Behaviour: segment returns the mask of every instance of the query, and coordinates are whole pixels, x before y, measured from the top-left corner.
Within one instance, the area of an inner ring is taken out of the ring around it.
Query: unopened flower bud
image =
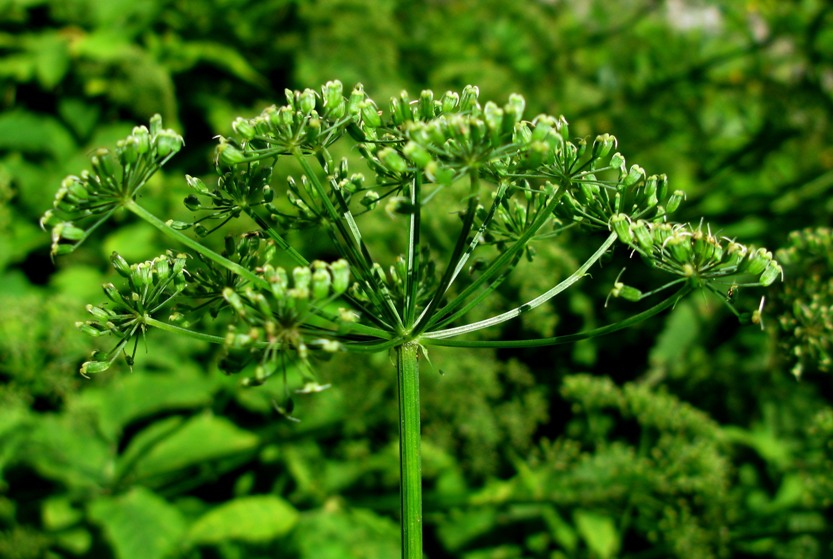
[[[432,90],[423,90],[420,95],[418,106],[418,115],[421,120],[430,120],[434,118],[435,114],[435,104]]]
[[[429,151],[419,144],[410,140],[403,149],[403,153],[418,167],[423,168],[429,164],[433,159]]]
[[[340,81],[328,81],[322,89],[322,94],[324,102],[324,107],[326,116],[333,119],[338,119],[344,116],[346,112],[346,106],[343,94],[343,87]]]
[[[299,96],[298,108],[300,109],[301,113],[305,115],[309,115],[315,109],[316,103],[316,92],[311,89],[305,89]]]
[[[369,128],[377,128],[381,126],[382,122],[377,106],[372,100],[368,99],[360,103],[359,107],[362,118],[362,122]]]
[[[179,151],[184,143],[182,137],[170,130],[162,130],[155,138],[156,152],[159,157],[165,157]]]
[[[444,114],[451,113],[456,109],[460,102],[460,97],[458,93],[452,91],[448,91],[442,96],[441,103],[442,111]]]
[[[476,113],[481,109],[478,102],[479,92],[478,86],[466,85],[463,90],[460,99],[459,108],[461,112],[471,112]]]
[[[391,148],[383,148],[378,153],[378,157],[387,168],[397,173],[405,173],[408,169],[408,165],[406,160],[395,150]]]
[[[237,117],[232,123],[232,128],[235,132],[246,140],[250,140],[254,137],[256,133],[255,128],[249,121],[249,120],[242,117]]]
[[[125,259],[120,255],[117,252],[113,251],[110,258],[111,263],[116,271],[123,277],[128,278],[131,274],[131,270],[129,265]]]

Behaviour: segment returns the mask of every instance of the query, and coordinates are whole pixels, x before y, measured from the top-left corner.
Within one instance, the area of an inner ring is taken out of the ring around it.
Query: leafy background
[[[188,0],[0,0],[0,399],[0,558],[150,559],[208,557],[388,558],[398,556],[398,470],[393,369],[386,355],[340,360],[324,370],[334,389],[300,403],[302,424],[281,422],[269,404],[278,385],[246,390],[218,372],[212,349],[152,335],[136,369],[84,380],[76,372],[92,343],[72,327],[112,275],[105,256],[116,248],[130,261],[153,257],[167,248],[163,239],[125,218],[71,256],[50,263],[47,236],[36,224],[62,178],[83,168],[90,150],[111,143],[156,112],[186,136],[187,148],[145,192],[145,202],[167,218],[183,215],[184,175],[209,172],[212,135],[227,132],[232,119],[281,101],[284,88],[316,87],[330,79],[363,84],[378,101],[403,89],[443,91],[477,83],[483,99],[503,100],[513,91],[526,95],[529,113],[565,114],[576,136],[612,132],[626,155],[652,172],[664,172],[689,196],[680,219],[707,217],[713,231],[781,251],[787,279],[766,293],[765,331],[742,326],[713,300],[695,296],[660,319],[621,335],[554,349],[514,352],[432,350],[431,360],[446,374],[423,374],[426,555],[433,559],[723,557],[823,558],[833,554],[833,423],[831,357],[833,166],[833,7],[826,2],[650,0],[604,1]],[[617,265],[597,272],[597,280],[497,335],[530,336],[604,323],[629,309],[602,306]],[[568,246],[535,246],[557,274],[569,269],[583,240],[575,237]],[[528,276],[505,287],[503,307],[552,280]],[[740,293],[739,300],[754,309],[760,293]]]

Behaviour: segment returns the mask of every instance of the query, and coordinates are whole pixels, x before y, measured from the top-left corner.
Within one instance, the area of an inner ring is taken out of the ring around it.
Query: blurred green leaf
[[[388,518],[380,516],[368,510],[354,508],[347,510],[342,510],[335,506],[303,513],[291,536],[299,559],[389,559],[400,555],[400,536],[398,526]]]
[[[135,487],[125,494],[120,496],[99,498],[91,503],[88,509],[91,520],[102,527],[118,559],[164,559],[172,556],[181,543],[186,527],[184,518],[176,508],[154,493],[141,487]]]
[[[212,397],[212,383],[201,377],[167,374],[157,374],[141,373],[137,371],[136,374],[123,375],[111,384],[100,388],[90,389],[79,395],[73,404],[82,408],[95,410],[100,419],[100,427],[103,433],[114,439],[127,426],[132,422],[165,411],[201,408],[210,404]]]
[[[155,423],[147,431],[137,435],[120,461],[121,468],[130,461],[136,459],[133,475],[143,478],[172,473],[194,466],[199,466],[212,461],[254,451],[259,443],[259,438],[254,434],[237,427],[229,420],[206,413],[202,413],[189,419],[173,430],[174,424],[167,421]],[[159,431],[163,423],[166,428]],[[136,455],[137,450],[141,453]]]
[[[609,559],[615,557],[621,546],[621,538],[615,526],[613,519],[608,516],[585,510],[576,510],[574,515],[577,531],[593,554],[600,559]]]
[[[30,112],[22,109],[0,113],[0,149],[51,155],[54,159],[60,160],[68,157],[75,151],[75,142],[69,132],[53,117],[49,115]]]
[[[216,544],[229,540],[245,541],[251,543],[264,543],[284,536],[297,524],[299,513],[283,499],[272,495],[258,495],[235,499],[214,508],[202,516],[191,526],[185,539],[192,545],[209,545]]]

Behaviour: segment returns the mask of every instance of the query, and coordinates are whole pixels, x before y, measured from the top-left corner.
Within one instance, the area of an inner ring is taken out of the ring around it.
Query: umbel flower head
[[[768,286],[781,277],[781,268],[769,252],[714,235],[707,226],[672,223],[671,215],[684,202],[684,193],[670,189],[668,178],[626,162],[613,135],[575,139],[564,116],[525,115],[526,103],[521,95],[511,95],[505,103],[480,102],[477,86],[437,95],[427,89],[414,98],[405,92],[391,99],[384,110],[357,84],[347,96],[341,83],[333,80],[317,90],[287,91],[285,105],[268,107],[252,118],[236,118],[229,136],[219,138],[214,160],[218,177],[212,181],[189,176],[185,206],[195,213],[192,222],[161,221],[142,208],[134,195],[167,158],[182,146],[182,139],[153,119],[149,130],[140,126],[112,152],[104,150],[93,155],[92,170],[66,179],[43,223],[53,228],[53,254],[70,251],[116,209],[123,206],[190,250],[187,289],[184,263],[176,264],[179,280],[150,285],[135,274],[164,264],[154,261],[125,268],[129,285],[124,292],[108,286],[112,307],[94,307],[94,319],[84,325],[91,334],[115,334],[121,340],[114,351],[85,365],[85,373],[107,368],[118,351],[152,325],[224,345],[223,369],[230,373],[247,371],[247,384],[260,384],[273,375],[298,371],[305,391],[318,390],[310,357],[340,351],[371,352],[412,345],[453,345],[530,346],[563,343],[615,331],[661,312],[697,288],[715,292],[737,313],[726,286]],[[589,331],[533,340],[504,341],[453,339],[498,325],[544,305],[585,278],[618,245],[673,278],[658,289],[643,292],[616,280],[611,296],[638,301],[676,285],[664,301],[623,321]],[[600,239],[597,250],[581,258],[571,274],[515,307],[473,322],[468,318],[526,259],[534,264],[537,244],[555,243],[568,231]],[[306,256],[288,241],[295,230],[319,231],[335,261],[328,264]],[[365,235],[362,221],[374,211],[388,227],[383,242],[400,250],[388,263],[376,260],[378,235]],[[195,332],[200,312],[230,323],[224,337]],[[438,237],[425,226],[439,214],[454,214],[460,218]],[[234,223],[218,254],[205,239]],[[188,313],[188,320],[166,321],[158,314],[170,306],[176,318]],[[279,408],[289,415],[289,392]]]
[[[833,369],[833,231],[829,228],[819,228],[791,232],[787,246],[777,252],[779,260],[783,262],[789,273],[783,289],[774,296],[775,307],[774,312],[780,326],[779,338],[787,358],[792,364],[792,373],[798,378],[807,372],[819,372],[830,373]]]
[[[120,289],[111,283],[104,284],[103,289],[110,303],[99,306],[88,305],[87,309],[92,319],[76,324],[85,332],[93,336],[113,335],[120,341],[106,354],[93,353],[93,358],[82,365],[81,371],[83,375],[102,372],[108,369],[122,351],[132,368],[139,340],[156,319],[169,312],[173,303],[186,286],[185,268],[186,258],[181,254],[175,255],[171,253],[157,257],[152,260],[130,265],[115,251],[111,256],[111,262],[118,273],[127,280],[127,287]],[[133,345],[130,355],[125,349],[132,340]]]
[[[52,228],[52,256],[71,252],[118,209],[133,198],[159,168],[184,146],[183,138],[172,130],[162,128],[161,116],[156,115],[150,119],[150,127],[136,126],[128,137],[118,142],[114,150],[98,149],[91,158],[91,169],[64,179],[54,199],[53,208],[47,211],[41,219],[41,226]]]

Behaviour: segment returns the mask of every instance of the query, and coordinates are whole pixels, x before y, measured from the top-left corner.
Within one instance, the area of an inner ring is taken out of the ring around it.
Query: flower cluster
[[[314,380],[308,361],[311,349],[319,349],[331,354],[341,348],[337,340],[342,328],[332,324],[353,322],[358,318],[347,309],[341,308],[334,311],[328,307],[347,290],[350,282],[350,271],[346,261],[340,259],[330,264],[315,260],[310,266],[293,268],[290,275],[285,269],[267,264],[258,268],[259,275],[267,282],[268,288],[263,289],[250,285],[238,291],[230,287],[223,288],[222,297],[235,313],[237,321],[231,325],[225,339],[227,355],[220,366],[228,373],[237,373],[255,362],[254,375],[245,382],[250,385],[260,384],[278,371],[285,373],[290,353],[300,365],[308,386]]]
[[[93,336],[112,335],[119,339],[117,345],[104,355],[94,353],[92,359],[82,364],[81,374],[99,373],[108,369],[132,339],[133,347],[131,354],[124,353],[128,364],[132,366],[138,344],[139,337],[143,336],[150,323],[167,310],[187,286],[185,266],[186,260],[183,255],[169,253],[147,261],[130,265],[115,251],[111,256],[111,263],[119,274],[128,281],[125,289],[119,289],[112,283],[103,284],[103,290],[111,304],[104,306],[87,305],[87,309],[93,319],[76,324],[82,331]]]
[[[677,277],[670,285],[680,282],[686,282],[693,288],[710,287],[715,280],[724,280],[735,289],[745,286],[769,286],[778,279],[783,279],[783,268],[773,257],[772,253],[763,248],[753,249],[724,237],[718,237],[701,225],[695,228],[687,224],[633,220],[626,214],[616,214],[610,220],[610,227],[620,240],[641,256],[649,266],[657,268]],[[626,286],[617,281],[611,295],[633,300],[639,300],[643,294],[634,288]],[[724,297],[729,301],[731,294]]]
[[[790,236],[788,246],[778,251],[777,255],[789,272],[784,288],[775,297],[775,313],[781,328],[780,337],[781,344],[793,365],[792,372],[797,377],[812,371],[833,372],[833,230],[824,228],[794,231]]]
[[[52,228],[52,256],[71,252],[116,210],[132,199],[153,174],[184,145],[183,138],[172,130],[162,128],[161,117],[156,115],[150,119],[150,127],[136,126],[130,135],[116,144],[115,150],[98,149],[91,158],[92,171],[85,170],[78,176],[68,176],[62,183],[54,199],[53,208],[47,211],[41,219],[41,226]]]

